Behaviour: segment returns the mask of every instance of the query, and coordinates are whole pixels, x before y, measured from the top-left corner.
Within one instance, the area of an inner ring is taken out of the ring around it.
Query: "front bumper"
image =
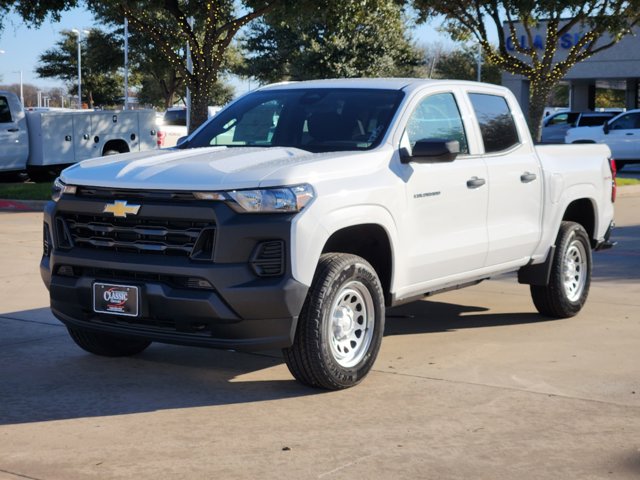
[[[160,342],[231,349],[251,350],[286,347],[292,344],[298,317],[308,288],[291,277],[288,248],[285,248],[285,266],[282,276],[261,277],[249,266],[256,245],[263,241],[280,240],[290,246],[291,217],[277,216],[237,215],[224,204],[194,204],[190,209],[183,206],[163,205],[164,216],[185,215],[213,218],[217,229],[214,255],[211,261],[198,261],[185,257],[154,255],[76,247],[59,249],[53,227],[60,212],[101,211],[105,202],[62,198],[59,203],[49,203],[45,210],[45,237],[48,228],[50,246],[48,255],[44,255],[40,265],[41,275],[50,292],[51,308],[54,315],[68,326],[142,338]],[[136,318],[93,312],[93,285],[95,281],[137,286],[140,292],[140,312]],[[209,284],[208,288],[191,288],[183,279],[200,279]]]

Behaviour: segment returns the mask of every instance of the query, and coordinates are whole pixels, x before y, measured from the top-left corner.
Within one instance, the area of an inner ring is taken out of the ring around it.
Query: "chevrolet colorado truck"
[[[269,85],[237,99],[173,149],[87,160],[62,171],[44,213],[42,277],[50,292],[51,309],[80,347],[99,356],[137,355],[154,342],[246,350],[281,348],[290,371],[302,384],[336,390],[357,384],[371,371],[383,337],[386,307],[472,284],[506,272],[518,272],[519,282],[529,285],[535,307],[543,316],[570,317],[581,311],[589,292],[593,250],[610,247],[615,191],[615,166],[605,145],[534,146],[515,97],[505,88],[480,83],[407,79],[350,79]]]

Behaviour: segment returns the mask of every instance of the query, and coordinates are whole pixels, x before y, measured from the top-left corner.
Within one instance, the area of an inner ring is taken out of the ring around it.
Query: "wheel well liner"
[[[576,200],[569,204],[562,218],[563,221],[572,221],[580,224],[587,232],[593,247],[595,246],[595,209],[591,200],[585,198]]]
[[[389,238],[384,228],[376,224],[364,224],[344,228],[333,233],[324,246],[322,253],[334,252],[349,253],[362,257],[370,263],[379,277],[383,290],[386,304],[391,305],[391,297],[390,293],[392,276],[392,252]]]

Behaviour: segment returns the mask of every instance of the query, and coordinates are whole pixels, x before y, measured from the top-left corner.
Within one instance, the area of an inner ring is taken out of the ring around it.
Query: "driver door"
[[[483,157],[470,155],[466,131],[455,94],[451,90],[428,95],[419,101],[408,120],[400,147],[410,150],[419,139],[438,139],[457,140],[460,144],[460,153],[454,161],[425,163],[413,161],[402,165],[403,176],[406,180],[406,197],[407,207],[404,219],[404,234],[408,268],[407,279],[413,290],[445,283],[447,278],[482,268],[488,251],[487,214],[488,200],[487,168]]]

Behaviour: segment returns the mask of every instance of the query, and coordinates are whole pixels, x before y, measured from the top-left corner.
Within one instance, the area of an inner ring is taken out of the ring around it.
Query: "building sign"
[[[582,36],[582,33],[566,33],[559,38],[558,45],[559,49],[569,50],[578,43]],[[540,50],[544,50],[545,46],[545,38],[541,35],[538,34],[532,37],[533,48]],[[512,37],[508,36],[505,40],[507,50],[511,52],[515,51],[514,41]],[[528,38],[525,34],[519,37],[519,42],[522,47],[526,49],[530,48]]]

